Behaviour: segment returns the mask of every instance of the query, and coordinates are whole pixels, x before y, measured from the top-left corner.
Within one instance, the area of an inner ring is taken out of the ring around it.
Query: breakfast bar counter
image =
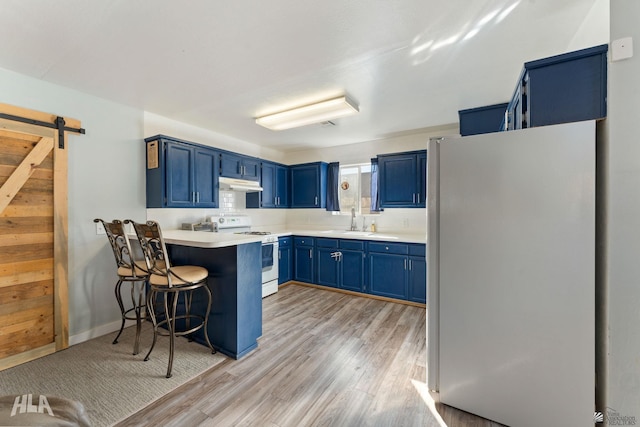
[[[215,233],[170,230],[163,233],[173,265],[197,265],[205,268],[209,271],[208,284],[212,294],[212,306],[208,322],[208,333],[211,343],[217,351],[235,359],[239,359],[257,347],[257,340],[262,334],[262,295],[261,266],[262,255],[260,239],[254,237]],[[206,299],[194,296],[191,311],[204,313],[206,309]],[[200,343],[205,343],[202,329],[194,333],[194,340]]]

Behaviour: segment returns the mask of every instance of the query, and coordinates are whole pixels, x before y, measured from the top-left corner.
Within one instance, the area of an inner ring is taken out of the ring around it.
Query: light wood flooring
[[[495,427],[499,425],[438,403],[432,413],[418,391],[426,389],[426,354],[425,309],[292,284],[281,288],[279,292],[263,300],[263,335],[256,350],[238,361],[229,359],[201,375],[122,422],[117,426],[268,426],[273,427],[304,426],[460,426]],[[178,359],[173,369],[180,369]]]

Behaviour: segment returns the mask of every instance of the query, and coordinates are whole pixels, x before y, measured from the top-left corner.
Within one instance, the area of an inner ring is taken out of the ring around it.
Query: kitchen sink
[[[369,232],[363,231],[345,231],[344,233],[345,235],[362,236],[369,236],[373,233]]]

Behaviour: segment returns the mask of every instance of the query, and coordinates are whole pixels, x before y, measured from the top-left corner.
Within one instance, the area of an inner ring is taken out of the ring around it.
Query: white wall
[[[638,116],[640,112],[640,55],[638,46],[640,42],[640,3],[636,0],[612,0],[611,5],[611,40],[632,36],[636,44],[634,57],[609,64],[608,128],[608,163],[606,211],[608,225],[605,242],[607,251],[605,272],[608,324],[608,331],[606,371],[606,406],[614,410],[621,416],[634,416],[636,424],[640,423],[640,261],[640,161],[640,144],[638,140]]]
[[[72,341],[86,339],[85,333],[89,335],[108,331],[119,318],[119,311],[113,297],[113,288],[116,281],[114,258],[104,235],[96,235],[93,219],[99,217],[109,220],[116,218],[145,218],[144,152],[142,143],[143,112],[69,89],[5,70],[0,69],[0,91],[4,103],[78,119],[86,130],[86,135],[71,135],[67,145],[69,152],[68,180],[69,184],[69,324]]]
[[[339,161],[342,164],[348,164],[367,163],[378,154],[382,154],[406,151],[419,150],[426,149],[427,143],[430,137],[443,136],[459,135],[459,129],[457,123],[453,125],[438,127],[428,131],[424,131],[417,133],[394,136],[342,146],[335,146],[290,152],[286,153],[283,162],[287,164],[295,164],[318,161],[333,162]]]
[[[594,4],[582,23],[575,35],[567,47],[566,51],[568,52],[581,49],[608,43],[609,39],[609,0],[595,0]]]
[[[144,132],[145,138],[160,134],[200,144],[214,147],[257,157],[276,162],[282,162],[284,156],[280,151],[262,147],[256,144],[240,140],[205,129],[183,123],[172,119],[148,112],[144,112]]]

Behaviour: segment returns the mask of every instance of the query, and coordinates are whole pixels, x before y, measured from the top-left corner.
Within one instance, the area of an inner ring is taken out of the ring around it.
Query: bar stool
[[[156,344],[158,335],[168,335],[170,339],[170,350],[168,366],[166,377],[171,378],[174,353],[174,341],[176,336],[189,336],[201,328],[207,344],[214,354],[216,352],[209,339],[207,325],[212,303],[211,292],[207,284],[208,270],[198,266],[172,266],[170,262],[167,249],[158,223],[154,221],[148,221],[144,223],[137,223],[131,220],[123,221],[132,224],[143,252],[149,276],[149,292],[147,296],[147,309],[153,323],[154,335],[152,345],[144,360],[147,361]],[[194,290],[203,289],[208,299],[204,315],[191,312]],[[156,311],[156,299],[159,294],[164,296],[162,317]],[[185,330],[176,331],[176,320],[185,320]],[[178,301],[182,295],[184,302],[184,310],[177,311]],[[193,318],[197,320],[196,326],[192,327],[190,322]],[[166,332],[158,328],[163,326],[167,328]]]
[[[134,356],[139,353],[139,348],[142,317],[142,311],[146,306],[146,301],[144,297],[144,285],[136,286],[137,283],[147,284],[149,275],[146,270],[146,264],[143,260],[135,261],[130,243],[123,224],[120,220],[114,220],[110,223],[96,217],[94,223],[102,223],[115,258],[117,268],[118,280],[115,287],[115,297],[121,311],[121,327],[112,344],[116,344],[123,331],[126,320],[136,320],[136,333],[133,351]],[[130,291],[132,307],[125,310],[122,294],[122,286],[125,282],[130,283],[131,287]]]

